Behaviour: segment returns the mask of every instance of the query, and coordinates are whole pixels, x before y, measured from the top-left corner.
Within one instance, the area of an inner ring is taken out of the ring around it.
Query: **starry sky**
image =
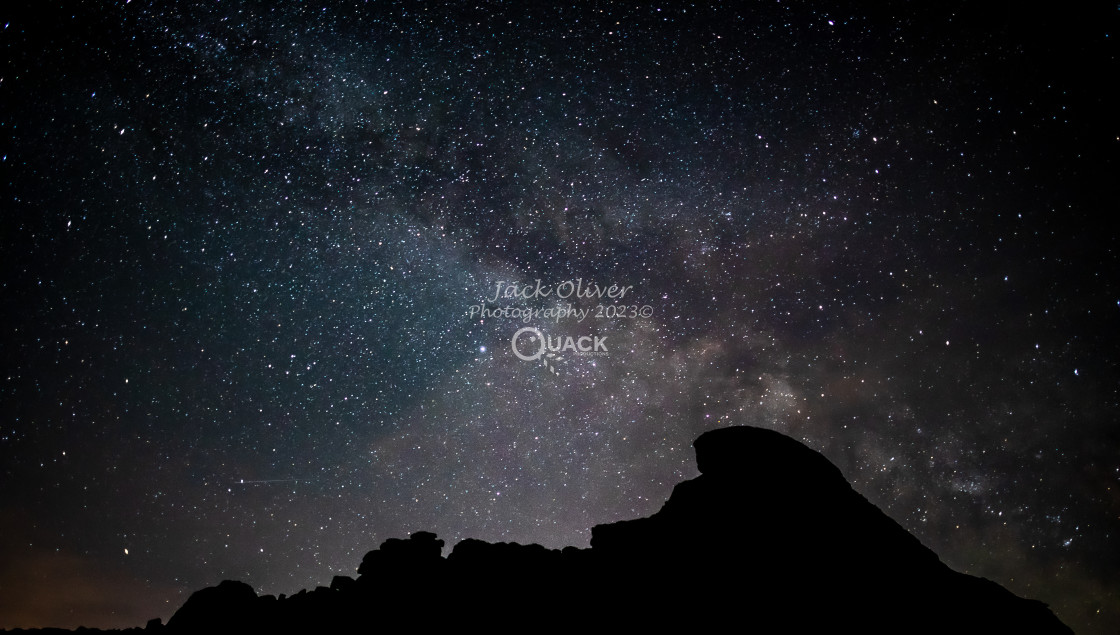
[[[1117,7],[1085,3],[1034,14],[1015,3],[682,3],[378,3],[128,2],[6,4],[0,24],[0,360],[0,626],[134,626],[173,613],[192,591],[230,577],[266,593],[291,593],[354,572],[363,554],[387,538],[430,529],[451,545],[464,538],[587,546],[592,525],[656,512],[677,482],[697,475],[690,443],[703,430],[739,423],[775,428],[824,453],[860,491],[955,567],[1046,602],[1078,632],[1113,632],[1120,620],[1120,464],[1117,243],[1104,221],[1117,212]],[[546,343],[600,336],[604,351],[550,350]],[[630,289],[620,298],[586,296],[613,286]]]

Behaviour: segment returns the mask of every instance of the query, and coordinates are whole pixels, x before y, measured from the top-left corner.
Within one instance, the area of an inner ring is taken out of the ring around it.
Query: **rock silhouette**
[[[430,629],[468,626],[539,631],[668,628],[770,632],[839,631],[869,633],[1072,633],[1042,602],[1017,597],[994,582],[953,571],[919,541],[854,490],[826,458],[801,443],[771,430],[742,426],[707,431],[694,442],[700,476],[678,484],[661,510],[649,517],[595,526],[590,549],[550,550],[541,546],[463,540],[444,558],[442,541],[428,531],[386,541],[363,558],[356,579],[337,575],[329,586],[287,597],[257,596],[247,584],[229,581],[194,593],[164,626],[154,619],[144,631],[174,633],[293,632],[354,633],[380,629]]]

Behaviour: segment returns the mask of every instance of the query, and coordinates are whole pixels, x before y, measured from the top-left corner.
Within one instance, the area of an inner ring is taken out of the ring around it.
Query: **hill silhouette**
[[[146,632],[189,633],[293,632],[354,633],[387,628],[429,629],[466,626],[539,631],[667,628],[751,630],[764,633],[834,630],[868,633],[1072,633],[1042,602],[1019,598],[994,582],[950,570],[933,552],[850,487],[837,468],[823,456],[795,440],[771,430],[742,426],[707,431],[694,442],[700,476],[678,484],[661,510],[649,517],[594,526],[590,548],[548,549],[542,546],[463,540],[445,557],[441,556],[444,542],[428,531],[386,541],[362,559],[356,579],[337,575],[328,586],[288,596],[258,596],[247,583],[229,581],[195,592],[165,625],[153,619]]]

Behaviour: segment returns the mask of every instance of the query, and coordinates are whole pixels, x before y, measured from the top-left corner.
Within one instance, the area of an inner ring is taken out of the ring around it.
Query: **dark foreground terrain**
[[[850,487],[837,468],[820,454],[781,433],[754,427],[730,427],[704,433],[694,443],[701,476],[678,484],[661,510],[652,516],[593,527],[590,549],[550,550],[540,546],[463,540],[444,559],[441,540],[428,531],[386,541],[364,557],[355,578],[336,576],[329,586],[288,596],[258,596],[247,583],[229,581],[195,592],[165,625],[154,619],[145,630],[173,633],[260,632],[372,632],[384,630],[479,627],[530,632],[565,630],[667,628],[758,632],[999,633],[1071,633],[1042,602],[1017,597],[994,582],[952,571],[930,550]]]

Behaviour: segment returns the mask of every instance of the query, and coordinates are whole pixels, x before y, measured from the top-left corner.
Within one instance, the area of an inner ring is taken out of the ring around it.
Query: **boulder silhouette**
[[[358,569],[359,582],[370,582],[370,576],[413,576],[417,574],[428,574],[441,564],[444,541],[438,539],[435,533],[421,531],[411,534],[408,540],[391,538],[383,542],[378,549],[367,553]],[[400,580],[389,580],[394,583]]]
[[[553,632],[590,629],[735,629],[767,632],[842,631],[868,633],[1072,633],[1042,603],[1017,597],[994,582],[952,571],[930,550],[857,492],[824,456],[778,431],[742,426],[708,431],[694,442],[700,476],[678,484],[663,507],[653,516],[594,526],[589,550],[463,540],[444,559],[443,542],[430,532],[416,532],[407,539],[390,538],[364,556],[356,579],[337,575],[329,586],[287,597],[257,596],[247,584],[229,581],[194,593],[165,626],[153,621],[146,630],[180,633],[291,632],[357,633],[380,629],[447,629],[468,626]]]
[[[166,628],[173,632],[194,633],[250,629],[258,619],[258,597],[252,587],[242,582],[225,580],[215,587],[210,587],[194,592],[183,605],[169,620]],[[148,622],[148,629],[158,630],[159,625]]]
[[[754,623],[774,628],[823,629],[845,625],[867,632],[1071,632],[1040,602],[1019,598],[991,581],[955,572],[942,563],[937,555],[853,489],[826,457],[789,437],[768,429],[740,426],[707,431],[694,442],[700,477],[678,484],[662,509],[650,517],[596,526],[592,530],[592,551],[615,567],[635,572],[640,595],[709,604],[714,600],[726,607],[711,611],[712,625],[745,601],[754,606]],[[685,588],[663,594],[656,585],[640,582],[666,577],[693,581]]]

